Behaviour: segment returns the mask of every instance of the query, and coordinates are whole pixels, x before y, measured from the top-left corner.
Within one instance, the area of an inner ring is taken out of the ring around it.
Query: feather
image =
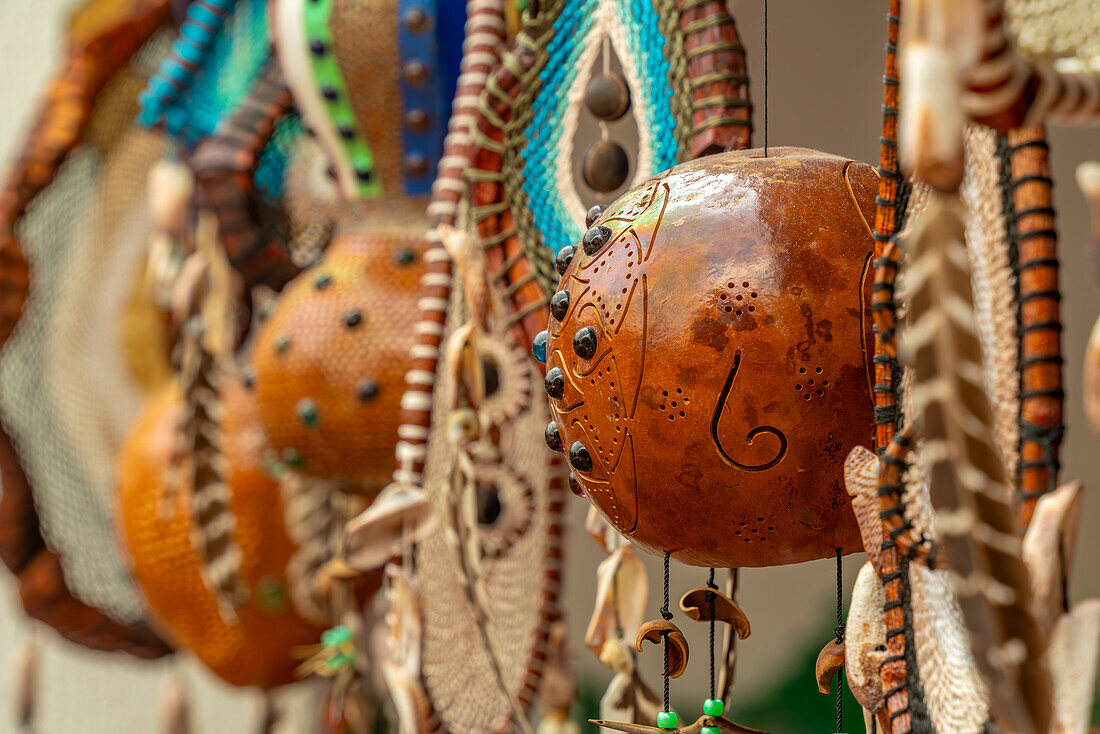
[[[235,517],[229,505],[230,489],[224,480],[226,462],[221,450],[221,407],[219,390],[224,378],[232,344],[229,265],[217,242],[216,223],[208,216],[199,221],[196,239],[196,252],[191,257],[198,259],[200,276],[192,281],[194,290],[184,299],[190,306],[183,331],[179,377],[185,404],[180,428],[182,456],[190,457],[189,466],[191,492],[192,544],[199,556],[204,583],[216,599],[221,616],[229,623],[236,623],[235,609],[247,599],[247,591],[241,578],[241,551],[233,535],[236,525]]]
[[[926,467],[937,526],[976,661],[988,685],[995,722],[1004,731],[1023,734],[1046,734],[1051,723],[1051,677],[1045,661],[1045,640],[1042,629],[1032,613],[1028,571],[1022,559],[1021,542],[1003,461],[992,434],[992,411],[985,388],[964,233],[964,210],[957,197],[935,193],[904,241],[911,258],[906,272],[909,312],[901,349],[913,371],[912,401],[919,430],[924,440],[921,452]]]

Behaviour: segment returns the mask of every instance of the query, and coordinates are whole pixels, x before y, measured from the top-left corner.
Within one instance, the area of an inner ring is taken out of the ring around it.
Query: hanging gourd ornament
[[[230,491],[229,508],[236,522],[233,537],[241,552],[240,574],[249,598],[236,609],[237,623],[226,622],[202,577],[200,554],[193,548],[190,477],[179,469],[176,455],[183,402],[175,385],[150,400],[133,425],[120,453],[118,502],[123,539],[141,595],[159,632],[200,659],[211,671],[232,685],[268,688],[292,682],[297,661],[291,655],[294,648],[316,642],[323,629],[299,616],[288,593],[286,567],[297,547],[287,537],[279,485],[265,470],[266,442],[253,397],[236,381],[221,390],[223,450],[226,482]]]
[[[423,214],[407,203],[393,202],[395,221],[349,232],[335,241],[319,264],[302,273],[286,287],[260,329],[252,353],[252,372],[248,375],[271,444],[288,466],[313,477],[350,479],[356,490],[373,494],[388,483],[395,467],[394,452],[410,351],[415,341],[418,291],[426,246]]]
[[[625,194],[595,219],[576,248],[557,263],[564,276],[550,302],[552,312],[546,338],[546,383],[553,419],[547,440],[566,454],[577,484],[617,529],[651,552],[667,551],[686,564],[722,567],[764,566],[799,562],[863,548],[844,486],[842,468],[847,451],[871,441],[873,426],[870,392],[870,266],[876,175],[868,165],[798,147],[720,153],[675,167]]]

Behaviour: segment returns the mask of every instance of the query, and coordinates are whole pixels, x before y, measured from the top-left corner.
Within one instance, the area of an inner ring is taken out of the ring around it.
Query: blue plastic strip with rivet
[[[403,137],[405,168],[403,177],[405,194],[410,195],[429,195],[442,150],[447,120],[446,107],[451,101],[444,99],[444,76],[438,36],[439,20],[436,0],[399,0],[398,37],[400,61],[398,69],[403,71],[410,62],[419,62],[429,70],[427,79],[421,84],[412,84],[402,72],[401,87],[403,102]],[[409,112],[421,109],[428,117],[422,129],[415,130],[408,124]],[[421,157],[426,164],[418,174],[410,171],[407,163]],[[421,12],[425,18],[425,22],[412,24],[408,21]],[[449,3],[456,0],[442,0]]]

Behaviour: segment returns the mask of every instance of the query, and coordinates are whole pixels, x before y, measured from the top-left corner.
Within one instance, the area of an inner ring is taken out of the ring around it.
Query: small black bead
[[[598,341],[597,333],[594,327],[587,326],[580,329],[574,334],[573,341],[573,348],[578,357],[585,359],[591,358],[595,353],[597,349]]]
[[[545,440],[548,447],[553,451],[560,452],[563,447],[561,436],[557,424],[552,421],[547,426],[544,433]]]
[[[412,264],[415,261],[416,257],[415,253],[409,248],[400,248],[394,252],[394,262],[399,265],[404,266]]]
[[[572,467],[578,471],[583,472],[588,472],[592,470],[593,466],[592,459],[586,447],[580,441],[576,441],[571,446],[569,450],[569,461]]]
[[[356,177],[363,183],[368,183],[372,180],[373,176],[371,171],[366,169],[357,169],[355,172]]]
[[[350,328],[354,328],[361,324],[363,319],[362,314],[359,310],[351,310],[346,313],[344,317],[345,325]]]
[[[310,49],[313,54],[319,57],[324,56],[327,50],[325,45],[320,39],[314,39],[310,41]]]
[[[563,290],[555,293],[550,300],[550,311],[554,318],[559,321],[563,320],[568,310],[570,301],[570,296],[568,291]]]
[[[544,381],[544,385],[547,395],[554,399],[559,399],[563,396],[565,383],[564,378],[564,374],[560,368],[554,367],[547,371]]]
[[[377,384],[373,379],[365,378],[359,381],[356,386],[356,393],[360,400],[365,401],[373,399],[378,394],[379,388]]]
[[[345,124],[338,127],[338,132],[341,137],[346,140],[350,140],[354,138],[355,132],[354,128],[349,125]]]
[[[559,251],[555,258],[555,267],[559,275],[563,275],[569,266],[575,253],[576,248],[571,245],[567,245]]]
[[[315,279],[314,285],[317,290],[324,290],[332,284],[333,280],[330,274],[322,274]]]
[[[250,366],[245,366],[241,372],[241,377],[242,383],[247,389],[251,389],[255,383],[255,370]]]
[[[569,487],[571,492],[578,497],[584,497],[584,491],[578,480],[573,472],[570,472],[569,477]]]
[[[330,84],[326,83],[322,87],[321,91],[324,98],[330,101],[335,101],[339,96],[336,88]]]
[[[586,214],[585,226],[590,229],[596,221],[601,215],[603,213],[604,207],[600,205],[596,205],[591,207]]]
[[[611,230],[607,227],[603,225],[597,225],[587,230],[583,236],[582,241],[583,248],[585,253],[590,256],[596,253],[605,246],[610,239],[612,234]]]

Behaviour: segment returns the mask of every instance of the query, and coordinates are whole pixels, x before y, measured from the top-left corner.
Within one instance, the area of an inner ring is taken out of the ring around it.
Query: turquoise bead
[[[662,711],[657,714],[656,722],[658,727],[662,729],[675,729],[677,726],[678,718],[676,712]]]
[[[534,340],[532,346],[532,351],[535,358],[541,363],[545,363],[547,356],[548,332],[544,330],[537,335]]]
[[[707,699],[703,706],[703,713],[709,716],[721,716],[724,711],[724,702],[721,700],[711,699]]]

